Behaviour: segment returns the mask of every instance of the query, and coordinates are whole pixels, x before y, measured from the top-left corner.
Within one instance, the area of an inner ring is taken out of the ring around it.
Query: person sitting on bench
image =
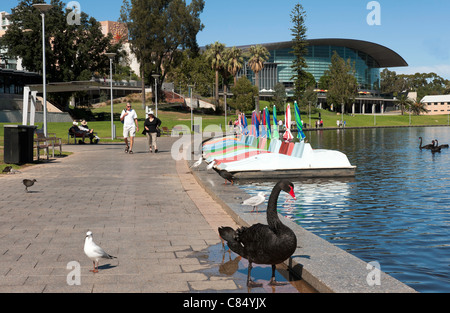
[[[95,136],[93,133],[93,129],[91,133],[88,128],[86,132],[86,128],[78,126],[78,122],[74,121],[72,126],[69,130],[69,133],[73,134],[74,136],[78,136],[78,137],[82,136],[83,140],[79,140],[79,144],[84,144],[85,137],[89,137],[91,145],[93,142],[93,140]]]

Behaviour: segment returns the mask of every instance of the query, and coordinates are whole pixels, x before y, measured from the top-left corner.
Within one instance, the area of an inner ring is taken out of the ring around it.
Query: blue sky
[[[198,41],[201,46],[217,41],[224,43],[228,46],[285,41],[291,40],[290,27],[291,27],[290,14],[296,3],[301,2],[307,13],[306,24],[308,28],[308,38],[344,38],[365,40],[383,45],[399,53],[410,66],[405,68],[391,68],[398,73],[435,72],[445,78],[450,80],[450,19],[447,14],[450,10],[450,1],[442,0],[378,0],[381,10],[381,26],[370,26],[367,22],[367,15],[372,11],[367,9],[368,0],[265,0],[206,0],[205,10],[201,16],[205,28],[198,36]],[[82,11],[99,20],[117,20],[123,0],[79,0]],[[17,4],[19,0],[1,0],[0,11],[8,11]]]

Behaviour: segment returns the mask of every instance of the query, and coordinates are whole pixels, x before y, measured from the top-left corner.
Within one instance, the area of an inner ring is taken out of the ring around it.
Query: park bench
[[[44,133],[43,129],[37,129],[36,132],[36,137],[34,140],[35,144],[34,148],[38,149],[37,150],[37,160],[41,159],[40,158],[40,150],[44,150],[46,151],[47,161],[49,158],[49,149],[51,146],[52,150],[52,156],[54,159],[55,153],[55,147],[59,147],[59,154],[61,157],[62,153],[62,139],[57,137],[55,133],[48,133],[48,134],[47,138]]]
[[[170,135],[171,133],[168,127],[161,127],[161,135]]]
[[[82,138],[83,143],[87,137],[88,139],[89,137],[89,133],[80,131],[81,132],[75,132],[71,131],[72,129],[71,127],[68,132],[68,144],[70,144],[70,140],[73,138],[75,145],[77,142],[77,138]],[[99,139],[96,132],[94,132],[93,135],[95,136],[94,141],[94,143],[98,143]]]

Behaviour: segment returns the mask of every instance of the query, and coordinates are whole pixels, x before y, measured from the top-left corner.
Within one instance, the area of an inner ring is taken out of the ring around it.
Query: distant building
[[[408,66],[407,62],[398,54],[389,48],[375,43],[359,40],[334,38],[326,39],[309,39],[307,51],[305,58],[308,66],[305,71],[311,73],[315,80],[317,88],[321,78],[329,68],[334,51],[345,60],[350,59],[351,64],[355,64],[355,72],[358,85],[358,95],[353,106],[351,113],[382,113],[394,110],[394,99],[386,99],[380,95],[380,69],[385,68]],[[294,61],[293,46],[292,41],[261,44],[270,52],[270,57],[259,74],[260,88],[260,95],[270,97],[273,93],[274,87],[277,83],[281,83],[285,86],[288,96],[293,96],[293,71],[291,67]],[[240,72],[237,77],[246,76],[254,85],[256,77],[247,63]],[[318,96],[318,106],[325,106],[327,90],[316,89]],[[249,49],[251,45],[237,47],[245,51]]]
[[[329,39],[312,39],[308,40],[307,53],[305,57],[308,66],[305,70],[313,75],[317,83],[327,70],[331,64],[331,59],[335,51],[340,57],[346,60],[350,58],[351,64],[355,63],[356,77],[360,90],[376,93],[380,87],[380,68],[401,67],[408,66],[407,62],[399,55],[395,52],[388,48],[378,44],[365,41],[350,39],[341,39],[331,38]],[[266,47],[270,54],[269,58],[260,74],[260,89],[272,89],[277,82],[283,83],[287,89],[293,86],[292,78],[294,73],[291,67],[294,60],[293,47],[293,41],[260,44]],[[248,65],[242,73],[254,82],[254,75]],[[251,45],[238,47],[246,51]]]
[[[110,33],[112,34],[113,38],[113,43],[117,43],[121,40],[125,40],[123,41],[128,42],[128,30],[126,24],[118,22],[108,21],[102,21],[100,22],[102,29],[102,33],[106,36]]]
[[[140,76],[140,64],[137,59],[135,55],[131,51],[131,47],[128,41],[128,30],[126,24],[124,23],[109,21],[101,21],[100,23],[102,27],[102,32],[106,37],[110,32],[113,37],[112,42],[113,44],[117,43],[121,40],[123,40],[123,49],[127,52],[128,58],[127,63],[137,76]]]
[[[5,49],[0,49],[0,68],[4,69],[19,70],[23,70],[22,66],[21,65],[21,60],[17,60],[13,58],[6,57],[7,50]],[[3,37],[7,30],[11,22],[9,18],[10,14],[4,11],[3,11],[1,12],[0,13],[0,38]]]
[[[4,11],[0,12],[0,37],[3,36],[6,31],[8,27],[11,23],[8,17],[10,14]]]
[[[450,114],[450,95],[434,95],[432,96],[425,96],[422,100],[421,102],[424,103],[429,115],[437,115]]]

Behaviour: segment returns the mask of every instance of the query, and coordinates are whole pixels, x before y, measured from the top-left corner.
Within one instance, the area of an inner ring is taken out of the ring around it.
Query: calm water
[[[304,180],[295,184],[297,201],[292,200],[279,201],[279,211],[306,229],[367,262],[378,261],[382,270],[420,292],[450,292],[450,149],[443,149],[441,153],[433,154],[428,150],[419,150],[419,136],[423,137],[425,144],[437,138],[440,144],[450,143],[450,128],[445,127],[425,128],[368,129],[311,132],[306,135],[313,148],[339,150],[346,154],[352,165],[358,166],[355,179],[349,180]],[[241,186],[251,195],[264,190],[269,195],[274,183],[255,183]]]

